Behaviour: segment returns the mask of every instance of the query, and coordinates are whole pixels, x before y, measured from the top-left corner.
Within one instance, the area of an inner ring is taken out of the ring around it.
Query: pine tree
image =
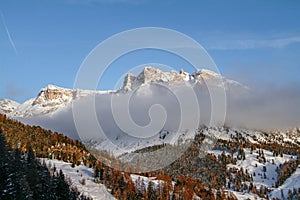
[[[157,199],[156,193],[154,187],[154,185],[152,181],[151,180],[148,184],[147,190],[148,196],[148,200],[153,200]]]

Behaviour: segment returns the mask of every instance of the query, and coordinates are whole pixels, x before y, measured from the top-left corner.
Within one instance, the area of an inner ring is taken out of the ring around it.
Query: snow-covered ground
[[[45,159],[47,166],[52,168],[55,166],[57,171],[62,170],[64,174],[66,179],[70,178],[73,186],[77,187],[78,191],[85,195],[85,196],[93,198],[95,200],[106,200],[115,199],[107,190],[107,188],[102,184],[98,184],[94,182],[93,173],[93,169],[83,165],[77,166],[73,168],[71,166],[72,164],[57,160],[53,160],[44,158],[40,158],[41,164]],[[147,177],[134,174],[131,174],[131,179],[135,184],[140,181],[140,183],[144,183],[145,188],[147,189],[149,182],[153,182],[154,189],[164,182],[161,180],[156,180],[156,178]],[[85,179],[85,185],[81,184],[83,179]],[[173,186],[175,183],[173,181]]]
[[[251,193],[252,194],[247,193],[243,193],[234,191],[230,191],[236,196],[238,200],[253,200],[262,199],[260,198],[256,195],[254,195]]]
[[[76,166],[73,168],[71,167],[71,163],[67,163],[62,161],[56,160],[52,160],[43,158],[39,160],[42,162],[45,160],[46,164],[52,168],[55,166],[57,171],[62,170],[64,174],[66,179],[70,178],[72,185],[77,187],[78,191],[88,197],[92,197],[95,200],[106,200],[115,199],[107,190],[107,188],[102,184],[98,184],[94,182],[93,173],[93,169],[86,166],[80,165],[81,166]],[[83,179],[85,179],[85,185],[81,184]]]
[[[270,197],[274,198],[278,197],[277,198],[281,199],[281,190],[283,190],[284,196],[287,197],[288,195],[288,190],[290,189],[292,192],[294,188],[296,189],[300,188],[300,164],[297,169],[284,183],[284,184],[279,187],[275,189],[271,192]]]
[[[286,180],[284,184],[278,188],[275,188],[275,183],[277,179],[278,175],[276,169],[279,165],[284,163],[292,159],[296,159],[296,156],[294,156],[283,154],[283,157],[277,156],[273,156],[272,152],[267,150],[263,150],[266,161],[265,163],[259,161],[258,157],[259,153],[258,154],[258,149],[253,151],[250,155],[250,149],[245,147],[245,160],[237,160],[237,163],[235,165],[231,164],[227,164],[227,168],[235,168],[242,169],[247,170],[249,174],[253,176],[253,184],[257,186],[257,190],[262,185],[275,191],[270,192],[270,197],[277,197],[281,200],[281,189],[283,189],[286,198],[289,189],[293,190],[293,188],[300,188],[300,168],[298,168],[296,172],[294,172],[292,176]],[[238,199],[258,199],[251,193],[244,193],[233,191],[232,192],[236,195]],[[212,150],[208,153],[212,153],[217,156],[221,154],[224,151],[216,150]],[[263,166],[267,167],[266,168],[266,172],[263,171]],[[233,154],[236,159],[237,153]],[[264,178],[264,173],[266,174],[266,178]],[[228,155],[230,153],[224,152]]]
[[[0,99],[0,113],[6,114],[9,113],[13,112],[13,110],[15,110],[20,104],[14,101],[7,99]]]
[[[250,149],[245,149],[246,156],[246,160],[238,160],[236,165],[229,164],[227,167],[235,167],[240,169],[242,166],[245,171],[247,169],[249,174],[254,176],[253,177],[253,181],[256,186],[258,186],[262,185],[271,188],[275,186],[275,183],[277,179],[278,173],[277,175],[276,168],[281,164],[282,164],[287,161],[293,159],[297,158],[296,157],[292,157],[289,155],[283,154],[283,157],[277,156],[273,156],[273,153],[267,150],[263,150],[265,158],[266,158],[266,163],[260,163],[258,158],[257,160],[258,152],[258,150],[254,150],[252,154],[250,154]],[[266,179],[264,179],[263,174],[264,174],[263,170],[263,166],[267,167],[266,168]],[[233,154],[236,158],[237,154],[237,153]],[[274,159],[274,164],[272,164],[273,162]],[[254,175],[255,172],[255,177]]]
[[[156,178],[154,177],[150,178],[152,177],[147,177],[134,174],[131,174],[131,178],[134,183],[137,184],[135,183],[139,180],[141,184],[143,182],[145,186],[146,190],[148,187],[149,182],[152,182],[154,187],[155,188],[159,186],[161,184],[165,182],[161,180],[156,180]],[[173,186],[175,183],[176,182],[173,182]]]
[[[277,156],[278,157],[273,156],[272,152],[263,149],[266,160],[265,164],[259,162],[257,158],[258,155],[257,150],[254,150],[252,154],[250,154],[250,149],[245,149],[246,156],[246,160],[238,160],[236,165],[231,164],[227,165],[228,168],[231,167],[247,169],[248,173],[253,175],[255,172],[256,176],[253,176],[253,183],[259,188],[260,185],[263,185],[274,190],[268,196],[272,198],[278,197],[277,198],[281,199],[281,190],[283,190],[284,196],[287,197],[289,189],[293,190],[293,188],[300,188],[300,165],[297,169],[292,175],[292,176],[285,181],[283,185],[278,188],[274,188],[275,183],[277,179],[277,175],[276,168],[281,164],[289,160],[297,158],[289,155],[283,155],[283,157]],[[45,160],[48,167],[49,166],[56,167],[58,171],[61,169],[67,178],[70,178],[72,185],[77,187],[79,191],[85,195],[94,199],[99,199],[103,200],[110,199],[115,199],[107,190],[107,189],[104,185],[95,183],[93,177],[93,169],[82,165],[71,168],[71,163],[67,163],[62,161],[45,159],[40,159],[41,161]],[[155,188],[156,187],[163,182],[160,180],[155,180],[155,178],[150,178],[133,174],[131,174],[131,179],[135,184],[139,178],[139,182],[144,182],[146,189],[150,181],[152,182]],[[232,191],[237,198],[242,200],[247,199],[253,200],[258,198],[258,196],[255,196],[251,193],[245,193],[240,192]],[[214,153],[216,156],[221,154],[223,151],[213,150],[209,153]],[[263,178],[263,166],[266,166],[266,174],[267,178]],[[81,184],[83,179],[85,179],[86,183],[85,185]],[[235,153],[234,156],[238,156]],[[274,159],[274,165],[273,162]]]

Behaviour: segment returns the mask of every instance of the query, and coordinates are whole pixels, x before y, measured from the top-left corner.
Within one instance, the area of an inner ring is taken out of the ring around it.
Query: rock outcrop
[[[68,103],[73,100],[73,99],[75,96],[75,91],[74,91],[70,89],[61,88],[53,85],[49,85],[45,88],[42,88],[39,93],[37,97],[33,102],[33,105],[41,104],[43,107],[59,105],[64,103]]]
[[[123,86],[120,90],[115,91],[106,91],[84,90],[77,89],[75,90],[62,88],[57,86],[51,85],[41,89],[36,98],[30,99],[21,104],[5,99],[0,100],[0,112],[13,117],[31,117],[43,114],[53,113],[57,110],[69,106],[72,101],[94,94],[100,95],[104,94],[133,91],[141,86],[145,86],[149,84],[158,83],[169,85],[182,84],[188,84],[193,86],[198,85],[210,85],[217,87],[225,88],[227,92],[231,92],[238,95],[247,90],[247,88],[235,81],[227,79],[212,71],[203,69],[197,70],[191,74],[187,73],[182,69],[178,72],[174,71],[164,72],[158,69],[149,66],[144,68],[140,74],[136,76],[131,73],[127,74],[124,79]]]
[[[156,83],[178,84],[187,83],[193,83],[197,82],[202,83],[209,80],[216,80],[223,81],[223,77],[220,75],[212,71],[203,69],[201,70],[197,70],[191,74],[187,73],[182,68],[179,73],[173,70],[170,72],[164,72],[159,69],[156,69],[152,67],[145,67],[141,73],[137,76],[135,76],[131,73],[126,75],[125,78],[122,90],[126,92],[126,91],[130,91],[135,89],[140,86],[145,84]]]

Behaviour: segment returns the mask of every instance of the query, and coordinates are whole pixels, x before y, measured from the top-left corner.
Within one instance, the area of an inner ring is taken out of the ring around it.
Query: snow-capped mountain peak
[[[46,114],[51,113],[67,105],[75,98],[76,92],[76,91],[69,89],[63,88],[53,85],[48,85],[44,88],[40,89],[40,90],[36,98],[33,98],[28,100],[22,104],[12,111],[9,115],[15,117],[30,117],[42,114]]]
[[[47,85],[46,87],[41,89],[36,97],[28,100],[21,104],[18,103],[11,100],[4,99],[0,100],[0,112],[8,115],[14,117],[31,117],[36,115],[52,113],[60,108],[64,107],[70,103],[74,99],[77,92],[73,90],[59,87],[54,85]]]
[[[178,72],[172,70],[171,72],[164,72],[159,69],[154,68],[150,66],[148,66],[144,68],[140,74],[136,76],[130,73],[125,76],[123,87],[122,89],[125,91],[130,91],[135,89],[140,86],[145,84],[158,83],[166,83],[173,84],[184,83],[191,80],[191,75],[183,70],[184,69],[181,69],[179,74]]]
[[[41,89],[38,95],[35,100],[34,99],[33,105],[37,105],[40,104],[44,107],[51,106],[59,105],[64,103],[68,103],[72,101],[75,95],[75,93],[73,90],[69,89],[62,88],[54,85],[49,85],[46,87]]]
[[[196,71],[191,74],[192,78],[198,80],[202,79],[217,78],[221,78],[223,77],[219,74],[210,70],[206,69],[197,69]]]
[[[192,85],[197,84],[203,84],[203,83],[218,87],[225,87],[226,90],[231,88],[231,86],[236,87],[240,90],[248,90],[248,88],[237,82],[232,80],[227,79],[215,72],[207,69],[198,69],[194,71],[194,72],[190,74],[182,69],[179,72],[179,73],[173,70],[169,72],[164,72],[159,69],[154,68],[150,66],[148,66],[143,69],[141,73],[136,76],[134,74],[130,73],[125,76],[122,89],[121,90],[125,92],[133,90],[143,85],[148,84],[155,83],[174,84],[178,84],[187,83]]]
[[[229,92],[231,91],[238,95],[248,90],[247,88],[241,84],[235,81],[227,79],[215,72],[205,69],[199,69],[190,74],[182,69],[178,72],[175,71],[165,72],[159,69],[154,68],[150,66],[146,66],[137,76],[131,73],[126,74],[121,90],[115,91],[104,91],[86,90],[76,89],[76,90],[59,87],[51,84],[41,89],[36,97],[28,100],[22,104],[15,103],[9,100],[0,100],[0,112],[15,117],[29,117],[38,115],[51,113],[70,104],[72,102],[92,94],[102,95],[103,94],[133,91],[141,86],[156,83],[161,83],[169,85],[182,84],[188,84],[192,86],[208,84],[215,87],[224,87]]]
[[[92,94],[106,94],[114,91],[106,91],[86,90],[76,89],[76,90],[64,88],[50,84],[45,87],[41,88],[37,96],[28,100],[21,104],[19,104],[10,100],[0,100],[0,112],[12,117],[30,117],[40,115],[53,113],[59,109],[67,107],[72,101],[80,99]]]

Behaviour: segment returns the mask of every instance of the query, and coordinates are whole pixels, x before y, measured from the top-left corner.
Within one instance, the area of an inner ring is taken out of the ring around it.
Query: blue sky
[[[219,1],[133,0],[31,0],[24,1],[9,0],[0,0],[1,19],[0,24],[0,98],[10,98],[21,102],[36,95],[41,87],[51,84],[72,88],[80,65],[91,50],[101,42],[113,35],[125,30],[142,27],[162,27],[176,30],[193,38],[205,48],[214,60],[223,75],[254,87],[263,83],[271,87],[279,87],[286,84],[300,85],[300,1]],[[99,85],[99,89],[112,89],[122,74],[133,67],[145,63],[160,63],[168,65],[176,69],[183,68],[190,69],[185,61],[173,55],[155,50],[149,50],[122,57],[106,75]]]

